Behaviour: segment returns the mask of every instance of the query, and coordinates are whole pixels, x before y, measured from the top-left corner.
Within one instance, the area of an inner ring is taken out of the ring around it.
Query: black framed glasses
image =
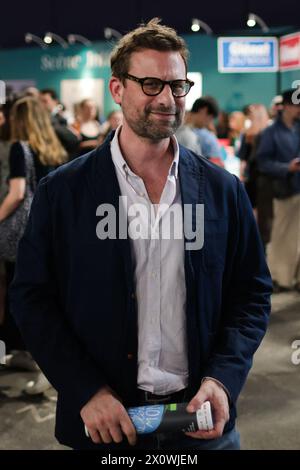
[[[181,80],[179,79],[177,80],[165,81],[158,78],[150,77],[139,78],[127,73],[124,74],[124,78],[134,81],[140,84],[144,93],[148,96],[155,96],[160,94],[166,85],[170,86],[173,96],[177,98],[183,97],[187,95],[194,84],[194,82],[188,79]]]

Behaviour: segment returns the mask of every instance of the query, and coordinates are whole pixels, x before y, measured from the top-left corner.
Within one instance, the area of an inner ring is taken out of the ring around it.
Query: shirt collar
[[[131,175],[137,177],[137,176],[129,167],[122,154],[119,143],[119,134],[122,126],[120,125],[116,130],[113,138],[111,142],[111,152],[114,165],[119,169],[124,176],[126,176],[126,173]],[[172,135],[171,138],[174,153],[174,157],[171,165],[169,171],[169,176],[173,176],[177,179],[178,175],[179,155],[179,147],[177,139],[175,135]]]

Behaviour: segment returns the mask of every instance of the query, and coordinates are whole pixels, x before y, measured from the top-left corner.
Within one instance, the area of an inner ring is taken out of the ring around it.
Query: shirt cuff
[[[204,377],[201,382],[201,386],[203,382],[207,380],[212,380],[218,384],[218,385],[222,387],[222,388],[226,394],[230,405],[230,403],[232,403],[231,397],[229,392],[227,388],[218,380],[212,377],[211,377],[207,376],[209,377]]]

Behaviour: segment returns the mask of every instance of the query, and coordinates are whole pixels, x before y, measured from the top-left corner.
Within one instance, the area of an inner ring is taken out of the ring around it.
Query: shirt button
[[[128,360],[132,360],[134,356],[133,355],[132,353],[128,353],[127,356]]]

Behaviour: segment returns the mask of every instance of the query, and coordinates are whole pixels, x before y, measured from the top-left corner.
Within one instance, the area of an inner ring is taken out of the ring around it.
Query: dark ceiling
[[[143,20],[147,20],[155,16],[162,17],[163,23],[175,27],[180,34],[190,33],[191,18],[198,18],[207,23],[213,30],[215,34],[232,34],[244,29],[243,33],[251,32],[250,27],[245,31],[245,25],[248,13],[252,12],[260,16],[270,28],[291,27],[300,29],[299,3],[295,0],[273,0],[272,4],[269,0],[233,0],[217,1],[207,0],[203,1],[197,0],[112,0],[84,0],[80,2],[73,0],[53,0],[45,2],[35,0],[19,1],[2,0],[0,7],[0,48],[25,47],[24,37],[25,33],[29,32],[42,37],[47,30],[65,37],[71,33],[81,34],[92,40],[100,40],[104,38],[103,31],[104,27],[111,27],[123,33],[131,29]],[[288,32],[290,28],[286,28],[281,32]],[[256,32],[260,34],[261,30],[257,28]]]

